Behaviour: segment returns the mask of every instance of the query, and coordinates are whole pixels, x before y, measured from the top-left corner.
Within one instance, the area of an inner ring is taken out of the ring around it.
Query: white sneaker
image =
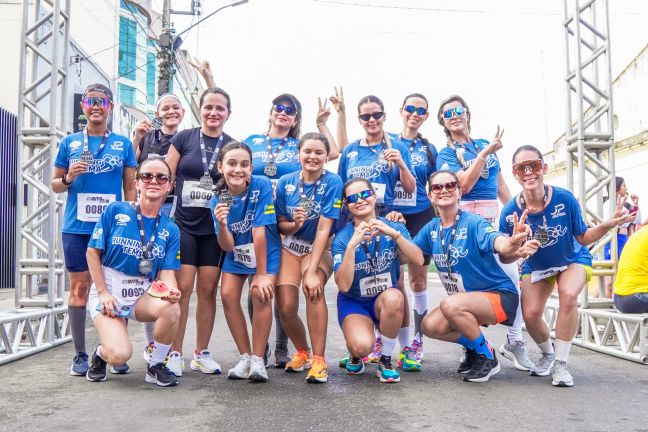
[[[254,382],[268,382],[268,377],[266,369],[263,358],[253,355],[251,358],[248,379]]]
[[[250,370],[251,357],[247,353],[240,355],[240,359],[236,366],[228,371],[228,378],[237,380],[246,379],[248,378]]]
[[[144,361],[148,364],[150,363],[151,356],[153,351],[154,345],[153,343],[150,343],[146,345],[144,349],[143,356]]]
[[[554,363],[552,373],[552,385],[559,387],[572,387],[574,384],[573,379],[567,368],[567,363],[564,361],[556,360]]]
[[[176,351],[172,351],[169,355],[165,363],[166,367],[177,377],[182,377],[183,371],[185,367],[183,355]]]
[[[205,374],[221,374],[221,366],[214,360],[210,351],[206,350],[203,350],[199,353],[194,353],[193,359],[190,364],[191,370],[199,371]]]

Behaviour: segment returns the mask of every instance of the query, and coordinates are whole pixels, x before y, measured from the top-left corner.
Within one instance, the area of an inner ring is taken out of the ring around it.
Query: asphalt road
[[[287,374],[281,370],[269,369],[270,382],[263,384],[227,380],[224,375],[208,376],[188,369],[176,388],[161,388],[144,382],[145,365],[140,355],[144,345],[142,327],[136,323],[130,327],[135,354],[130,363],[131,373],[124,376],[109,375],[105,383],[90,383],[84,378],[67,375],[73,347],[69,344],[0,367],[0,431],[28,430],[157,431],[284,431],[391,430],[470,431],[474,430],[527,431],[648,431],[648,367],[576,347],[572,351],[570,362],[576,385],[572,388],[553,388],[549,377],[535,378],[514,369],[506,359],[501,359],[502,371],[488,382],[480,384],[463,382],[455,372],[460,351],[457,345],[429,340],[425,341],[426,355],[423,372],[403,373],[400,384],[380,384],[371,365],[362,376],[349,376],[337,367],[337,358],[347,352],[336,319],[334,285],[327,286],[330,318],[327,357],[329,364],[329,384],[306,384],[304,374]],[[225,370],[235,365],[238,357],[219,305],[211,349]],[[505,328],[499,326],[485,330],[487,337],[498,346],[505,340]],[[432,284],[431,303],[435,304],[444,295],[438,285]],[[190,316],[186,348],[190,352],[195,329]],[[88,331],[88,347],[93,347],[97,340],[91,327]],[[532,357],[538,355],[537,347],[530,343]]]

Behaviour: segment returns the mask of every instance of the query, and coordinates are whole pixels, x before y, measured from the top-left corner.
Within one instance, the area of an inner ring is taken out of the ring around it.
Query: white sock
[[[556,359],[557,361],[561,361],[568,362],[569,353],[571,348],[572,343],[570,340],[569,342],[556,339],[555,345]]]
[[[396,344],[396,338],[389,338],[383,335],[381,336],[382,340],[382,355],[389,356],[392,354]]]
[[[554,352],[554,348],[550,338],[549,339],[542,343],[537,343],[537,344],[539,348],[542,353],[553,354]]]
[[[151,344],[154,343],[154,336],[155,322],[145,322],[144,325],[145,336],[147,344]]]
[[[170,350],[171,344],[165,345],[167,344],[162,344],[154,340],[153,350],[150,358],[149,365],[152,366],[161,363],[163,363],[166,357]]]
[[[413,318],[414,322],[415,329],[415,333],[414,337],[420,342],[422,342],[422,338],[421,323],[423,319],[427,313],[429,305],[428,300],[428,295],[427,290],[420,292],[412,292],[412,300],[414,316]]]
[[[399,331],[398,337],[398,341],[402,351],[405,347],[409,346],[410,340],[410,331],[409,326],[405,327],[402,327]],[[385,339],[383,335],[383,345]]]
[[[522,315],[522,311],[520,303],[518,301],[518,307],[516,313],[515,319],[513,325],[509,328],[507,333],[509,342],[523,341],[522,332],[522,324],[523,320]]]

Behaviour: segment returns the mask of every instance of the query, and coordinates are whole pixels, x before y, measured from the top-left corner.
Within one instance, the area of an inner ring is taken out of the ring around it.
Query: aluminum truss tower
[[[609,30],[609,12],[607,0],[564,0],[564,27],[566,66],[566,163],[569,189],[574,192],[581,206],[584,218],[591,227],[603,221],[604,191],[611,197],[616,197],[615,180],[615,153]],[[586,287],[581,294],[579,309],[579,333],[573,343],[598,351],[648,365],[648,316],[623,315],[612,309],[612,300],[596,301],[588,300],[588,291]],[[617,263],[616,229],[607,236],[591,250],[595,258],[602,250],[605,244],[611,244],[612,261],[594,260],[594,274],[603,283],[602,276],[615,275]],[[558,308],[557,301],[547,304],[546,318],[553,330]],[[610,199],[606,204],[614,214],[615,199]]]
[[[50,189],[52,166],[59,139],[65,134],[67,95],[67,73],[68,65],[70,0],[24,0],[20,64],[18,120],[18,167],[19,179],[17,184],[16,287],[16,311],[0,314],[0,365],[68,341],[70,337],[67,333],[67,309],[63,306],[64,284],[64,270],[58,233],[61,223],[62,203]],[[47,296],[40,295],[38,288],[47,285]]]

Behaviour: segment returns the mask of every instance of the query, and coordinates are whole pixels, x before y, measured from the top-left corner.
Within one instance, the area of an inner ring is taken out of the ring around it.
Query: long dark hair
[[[243,149],[249,154],[251,163],[252,159],[252,153],[249,147],[244,143],[237,141],[231,141],[222,148],[219,153],[218,158],[218,162],[222,165],[225,155],[230,151],[238,149]],[[214,192],[217,194],[226,188],[226,181],[224,175],[221,175],[214,188]]]

